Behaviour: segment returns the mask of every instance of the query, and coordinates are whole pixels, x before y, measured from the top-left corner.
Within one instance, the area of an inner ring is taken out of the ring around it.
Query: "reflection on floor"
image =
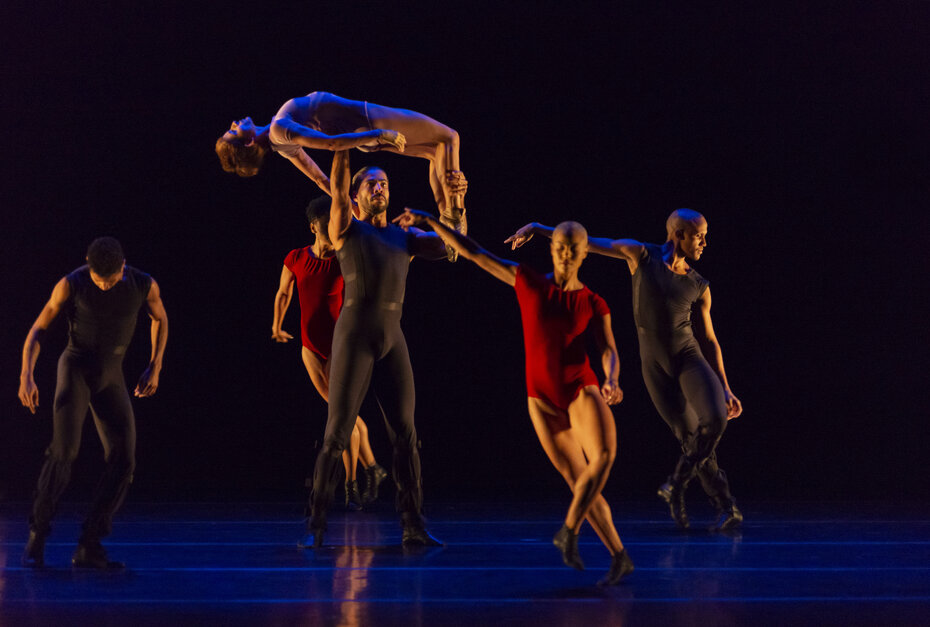
[[[33,571],[18,565],[27,533],[25,504],[4,504],[0,518],[0,625],[297,625],[612,625],[930,625],[930,507],[868,504],[741,503],[747,520],[741,534],[721,535],[700,530],[676,531],[659,502],[615,505],[614,518],[637,570],[619,586],[605,590],[594,585],[609,567],[609,555],[588,526],[582,530],[580,551],[588,570],[580,572],[564,567],[550,539],[561,523],[563,503],[430,504],[430,530],[447,544],[441,549],[406,551],[400,547],[400,529],[388,504],[371,511],[334,514],[323,550],[298,550],[295,544],[303,529],[298,504],[127,504],[106,544],[112,558],[127,562],[127,571],[91,572],[72,570],[68,564],[79,529],[79,506],[65,506],[46,549],[47,568]]]

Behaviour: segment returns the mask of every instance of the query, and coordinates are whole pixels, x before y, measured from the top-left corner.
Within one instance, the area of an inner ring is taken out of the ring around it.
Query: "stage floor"
[[[117,519],[113,534],[106,543],[111,557],[128,563],[125,572],[72,571],[69,559],[79,532],[80,505],[64,505],[46,550],[47,567],[38,571],[19,566],[27,532],[25,504],[2,504],[0,520],[0,625],[334,625],[612,625],[930,625],[930,505],[779,503],[742,503],[746,521],[741,534],[723,535],[704,531],[712,513],[706,508],[692,507],[694,530],[677,532],[660,502],[625,504],[614,498],[614,520],[637,569],[620,585],[606,590],[595,585],[609,565],[609,555],[589,526],[583,527],[580,550],[588,570],[580,572],[564,567],[550,539],[560,525],[565,503],[429,503],[430,530],[447,544],[439,549],[404,551],[400,546],[400,530],[390,504],[380,504],[374,510],[348,514],[335,507],[324,549],[314,551],[295,548],[303,529],[299,504],[261,503],[216,504],[128,503]]]

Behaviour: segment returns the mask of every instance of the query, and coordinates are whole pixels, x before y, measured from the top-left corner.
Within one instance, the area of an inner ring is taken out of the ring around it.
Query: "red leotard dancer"
[[[324,400],[329,401],[329,360],[332,350],[333,330],[343,302],[344,282],[327,231],[330,207],[330,197],[322,197],[310,202],[306,211],[311,231],[316,237],[311,246],[291,251],[285,259],[275,303],[271,338],[278,342],[286,342],[294,337],[280,328],[296,283],[301,314],[302,359],[313,384]],[[370,445],[367,426],[361,417],[357,417],[348,448],[342,453],[346,474],[346,507],[357,510],[376,499],[380,483],[387,477],[386,472],[376,461]],[[360,457],[365,470],[366,482],[364,493],[359,493],[356,469]]]
[[[406,228],[422,222],[428,222],[450,247],[492,275],[515,288],[520,307],[524,330],[529,413],[538,437],[549,459],[572,488],[573,498],[562,527],[553,539],[567,565],[582,570],[584,566],[578,554],[577,533],[586,517],[612,555],[611,568],[601,584],[614,585],[634,569],[614,526],[609,506],[601,494],[616,456],[616,428],[608,404],[620,403],[622,392],[618,384],[619,361],[606,304],[578,280],[578,271],[586,254],[587,234],[581,225],[571,222],[560,223],[552,240],[553,276],[545,277],[522,265],[496,257],[468,238],[446,227],[428,214],[408,209],[394,221]],[[590,323],[601,350],[606,380],[600,388],[586,357],[582,335]]]

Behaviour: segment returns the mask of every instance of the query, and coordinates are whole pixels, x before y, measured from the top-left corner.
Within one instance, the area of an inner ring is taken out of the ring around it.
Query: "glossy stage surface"
[[[861,504],[742,503],[746,521],[741,534],[725,535],[703,532],[712,512],[696,505],[692,510],[694,529],[683,533],[674,528],[660,502],[622,504],[615,498],[614,519],[637,569],[621,585],[604,590],[595,584],[608,568],[609,556],[589,526],[583,527],[580,550],[588,570],[580,572],[564,567],[550,539],[560,525],[565,503],[430,503],[430,530],[447,544],[439,549],[404,551],[400,546],[400,530],[388,503],[360,513],[334,512],[323,550],[296,549],[303,528],[298,504],[128,504],[117,518],[113,535],[106,542],[111,558],[128,563],[124,572],[72,571],[69,559],[79,532],[80,506],[64,505],[46,550],[47,567],[37,571],[19,566],[27,533],[25,504],[4,504],[0,514],[0,625],[381,625],[873,625],[930,625],[930,506]]]

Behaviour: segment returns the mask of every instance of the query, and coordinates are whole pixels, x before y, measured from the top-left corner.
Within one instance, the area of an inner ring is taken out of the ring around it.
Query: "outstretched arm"
[[[626,260],[630,268],[630,272],[634,273],[643,254],[645,246],[639,241],[628,239],[619,239],[599,238],[588,236],[588,251],[594,253]],[[511,243],[514,250],[526,243],[536,234],[551,238],[555,228],[532,222],[520,228],[511,236],[506,239],[504,243]]]
[[[352,202],[350,196],[351,177],[349,167],[349,157],[347,149],[335,152],[332,164],[331,177],[331,192],[332,200],[328,230],[329,236],[336,250],[341,249],[344,239],[344,235],[352,221]]]
[[[278,290],[275,297],[273,322],[272,327],[272,339],[280,343],[285,343],[294,337],[281,328],[284,316],[292,299],[294,283],[294,275],[286,266],[282,266],[282,270]]]
[[[316,184],[321,189],[328,195],[330,195],[330,179],[321,169],[317,164],[304,150],[300,149],[293,155],[284,155],[289,161]]]
[[[623,392],[619,385],[620,363],[615,340],[612,330],[610,313],[599,317],[593,324],[597,344],[601,352],[602,363],[605,379],[601,389],[602,396],[609,405],[619,404],[623,397]]]
[[[22,352],[22,363],[18,396],[22,404],[34,415],[39,404],[39,396],[37,387],[34,380],[34,369],[40,350],[40,339],[51,323],[55,319],[70,296],[70,286],[64,277],[55,286],[51,296],[28,333]]]
[[[699,338],[702,351],[710,364],[720,379],[723,385],[728,413],[728,420],[738,417],[742,411],[742,406],[740,401],[730,389],[725,372],[721,348],[715,334],[710,313],[711,305],[711,299],[710,288],[707,288],[698,302],[702,321],[702,331]]]
[[[149,397],[155,393],[159,384],[159,378],[168,336],[168,318],[160,294],[160,289],[157,283],[153,280],[146,301],[146,305],[151,321],[151,339],[152,347],[150,363],[142,374],[134,391],[134,395],[138,397]]]
[[[474,240],[451,229],[440,223],[438,219],[427,213],[406,208],[404,213],[392,221],[406,229],[416,224],[428,223],[445,243],[458,251],[461,256],[473,262],[488,273],[511,286],[515,285],[517,264],[508,260],[501,259],[481,247]]]

